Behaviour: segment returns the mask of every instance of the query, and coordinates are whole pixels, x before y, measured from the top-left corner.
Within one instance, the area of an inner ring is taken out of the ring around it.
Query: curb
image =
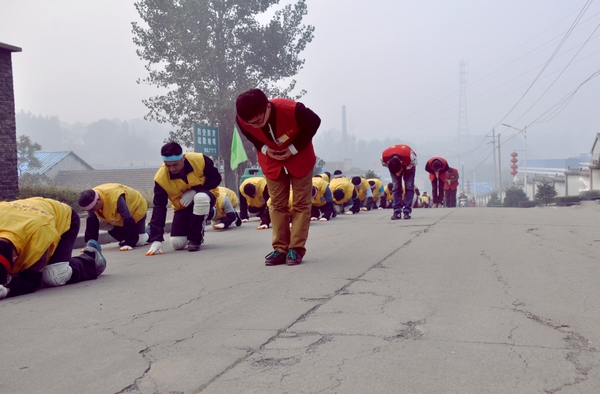
[[[99,231],[98,243],[101,245],[112,243],[117,241],[109,235],[107,231]],[[86,243],[84,239],[84,234],[79,234],[76,240],[74,245],[74,249],[80,249],[85,247]],[[165,224],[164,233],[170,233],[171,229],[172,222],[168,220]]]

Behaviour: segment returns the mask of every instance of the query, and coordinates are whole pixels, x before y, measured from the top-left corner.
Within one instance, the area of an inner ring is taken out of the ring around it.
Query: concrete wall
[[[14,199],[18,193],[18,183],[17,158],[15,108],[11,53],[14,51],[0,45],[0,200],[5,200]]]

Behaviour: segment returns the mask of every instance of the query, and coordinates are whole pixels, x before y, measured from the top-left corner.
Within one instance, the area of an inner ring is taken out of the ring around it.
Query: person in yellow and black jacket
[[[385,195],[382,199],[380,206],[385,209],[385,208],[389,209],[393,208],[393,183],[388,183],[385,187]],[[403,194],[404,196],[404,192],[403,190]]]
[[[373,198],[373,209],[377,209],[379,206],[379,209],[383,209],[384,206],[380,205],[385,201],[385,188],[382,181],[377,178],[371,178],[366,180],[367,181],[372,192]]]
[[[345,177],[342,176],[338,177],[334,177],[330,183],[330,187],[332,194],[334,209],[336,214],[342,214],[351,215],[359,212],[360,204],[355,202],[358,198],[357,193],[351,181]],[[350,207],[348,211],[344,211],[346,207]]]
[[[258,216],[260,220],[259,226],[257,228],[258,230],[267,229],[271,223],[267,201],[270,199],[266,178],[262,177],[250,177],[243,181],[239,188],[240,194],[240,216],[243,223],[249,222],[249,212]]]
[[[0,298],[17,296],[34,292],[43,284],[47,286],[58,286],[96,279],[106,268],[106,259],[102,256],[100,245],[94,240],[89,241],[79,256],[71,257],[80,227],[80,217],[70,206],[55,200],[38,197],[32,198],[0,203]]]
[[[265,264],[269,266],[284,263],[291,266],[300,264],[306,252],[305,246],[309,232],[311,212],[312,177],[316,159],[312,139],[321,123],[319,116],[301,103],[282,98],[268,99],[264,92],[259,89],[251,89],[239,95],[236,100],[237,124],[243,135],[255,146],[259,164],[266,178],[272,205],[270,209],[270,216],[273,229],[272,241],[273,251],[266,256]],[[289,206],[290,186],[293,190],[293,208]],[[290,218],[292,225],[290,229]]]
[[[86,242],[91,239],[98,240],[100,228],[106,229],[111,236],[119,242],[120,250],[125,252],[134,248],[132,247],[145,245],[148,239],[145,228],[146,224],[147,202],[143,195],[138,191],[130,187],[114,183],[107,183],[82,192],[78,201],[80,207],[88,212],[84,237]]]
[[[356,190],[357,194],[357,198],[359,206],[359,210],[364,211],[371,211],[373,204],[373,194],[367,179],[357,176],[352,177],[352,182]]]
[[[204,240],[204,230],[206,222],[214,217],[214,207],[218,193],[218,187],[221,181],[221,175],[211,159],[201,153],[190,152],[184,153],[181,146],[175,142],[170,142],[161,147],[161,153],[164,164],[159,168],[154,178],[155,183],[152,216],[150,222],[150,233],[149,242],[153,243],[145,255],[149,256],[163,253],[162,248],[164,230],[166,219],[168,202],[173,206],[174,214],[171,229],[170,241],[174,250],[181,250],[187,247],[190,252],[198,251]]]
[[[238,227],[242,224],[242,220],[235,209],[239,204],[237,195],[233,190],[219,185],[219,194],[216,201],[215,208],[215,214],[211,221],[214,229],[226,229],[235,222]]]
[[[320,220],[318,221],[325,222],[330,220],[334,213],[332,192],[326,179],[324,178],[325,174],[321,174],[312,178],[312,196],[311,221]]]

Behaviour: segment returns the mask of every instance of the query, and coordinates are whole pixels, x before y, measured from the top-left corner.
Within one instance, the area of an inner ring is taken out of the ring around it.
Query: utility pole
[[[494,189],[498,189],[498,180],[497,173],[496,156],[495,129],[494,127],[492,130],[493,139],[492,143],[493,145],[494,165]]]
[[[460,156],[462,149],[461,134],[468,137],[469,134],[468,129],[467,113],[466,96],[466,73],[465,69],[467,64],[464,60],[461,60],[459,64],[460,70],[460,76],[459,87],[460,91],[459,100],[459,120],[458,125],[457,146],[458,162],[462,161]]]
[[[499,132],[498,137],[498,160],[499,172],[498,170],[499,178],[499,196],[501,202],[502,200],[502,186],[501,167],[501,144],[500,139],[501,135]]]

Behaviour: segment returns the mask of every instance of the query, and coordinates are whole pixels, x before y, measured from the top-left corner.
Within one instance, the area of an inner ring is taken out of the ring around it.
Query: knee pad
[[[142,233],[144,234],[139,234],[138,243],[137,241],[136,246],[141,246],[145,245],[149,237],[150,236],[146,233]]]
[[[42,272],[42,279],[44,284],[54,287],[59,286],[65,285],[70,279],[72,275],[72,269],[68,262],[62,262],[60,263],[52,264],[45,266]]]
[[[174,250],[181,250],[185,248],[187,244],[187,237],[185,236],[171,236],[170,238],[170,242]]]
[[[194,199],[193,214],[198,215],[208,215],[210,208],[210,197],[206,193],[200,192],[195,194]]]

